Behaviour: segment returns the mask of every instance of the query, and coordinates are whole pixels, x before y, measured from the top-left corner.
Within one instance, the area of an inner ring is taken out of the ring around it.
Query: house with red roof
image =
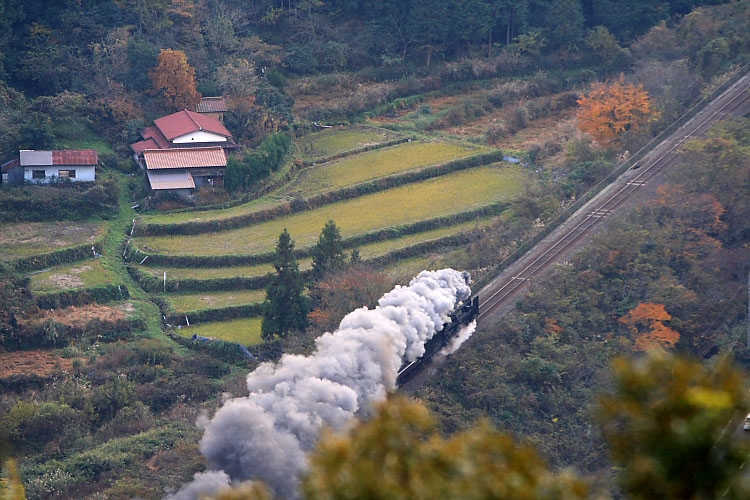
[[[141,132],[142,140],[130,145],[137,159],[145,150],[198,147],[220,146],[225,150],[231,150],[239,147],[234,142],[231,134],[220,120],[207,114],[197,113],[186,109],[155,120],[154,125],[146,128]]]
[[[20,150],[18,159],[14,159],[2,165],[3,180],[11,184],[21,184],[25,181],[39,184],[65,180],[73,182],[95,182],[95,171],[98,164],[98,150]]]
[[[145,150],[142,154],[146,175],[150,186],[154,193],[174,192],[180,195],[190,195],[193,190],[202,186],[223,186],[223,178],[227,162],[225,152],[220,145],[202,148],[191,148],[151,149]]]

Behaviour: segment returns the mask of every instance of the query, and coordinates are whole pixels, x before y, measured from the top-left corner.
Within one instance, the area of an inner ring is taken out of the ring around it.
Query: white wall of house
[[[24,166],[24,180],[36,183],[46,183],[51,181],[53,177],[60,178],[60,170],[75,170],[75,178],[69,178],[73,182],[95,182],[95,166],[64,166],[57,165],[53,166]],[[45,170],[45,178],[33,179],[33,171]]]
[[[172,140],[173,144],[205,143],[227,142],[227,137],[209,132],[203,131],[196,131],[176,138]]]

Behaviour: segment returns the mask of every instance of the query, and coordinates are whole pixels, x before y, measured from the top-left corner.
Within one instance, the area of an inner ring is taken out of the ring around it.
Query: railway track
[[[540,273],[558,257],[584,237],[597,224],[610,215],[635,192],[676,160],[682,146],[686,141],[702,136],[712,124],[730,115],[747,102],[750,88],[750,73],[741,78],[721,95],[658,146],[635,167],[622,174],[607,188],[585,205],[557,230],[539,242],[495,280],[488,285],[479,293],[482,304],[478,319],[486,317],[507,301],[532,278]],[[513,269],[517,267],[521,267],[517,272]]]

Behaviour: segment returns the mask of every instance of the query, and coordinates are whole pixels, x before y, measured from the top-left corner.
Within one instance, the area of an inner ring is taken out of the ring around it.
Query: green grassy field
[[[80,222],[60,221],[58,222],[35,222],[6,224],[0,225],[0,259],[7,260],[50,252],[87,243],[92,243],[102,236],[109,225],[105,222]]]
[[[179,335],[188,338],[195,334],[200,336],[211,337],[227,341],[239,343],[245,345],[253,345],[262,343],[261,332],[261,317],[254,318],[245,318],[222,322],[212,322],[188,327],[184,327],[174,331]]]
[[[265,299],[265,290],[234,290],[232,291],[195,293],[187,294],[170,294],[162,295],[176,311],[185,313],[199,310],[219,308],[256,303],[261,302]]]
[[[104,267],[103,259],[90,259],[76,264],[56,267],[43,272],[30,275],[31,281],[31,288],[33,292],[49,292],[70,289],[93,287],[117,282],[116,274]]]
[[[269,208],[284,202],[277,197],[266,196],[237,206],[225,209],[169,213],[143,216],[141,220],[145,223],[164,224],[213,220],[231,217]]]
[[[429,142],[414,141],[380,149],[303,170],[295,180],[280,191],[283,195],[307,197],[317,193],[340,188],[418,168],[445,162],[462,157],[486,151],[484,147],[446,142]]]
[[[456,234],[462,231],[469,231],[486,227],[498,219],[490,217],[428,231],[358,247],[362,259],[368,259],[384,255],[390,252],[416,244]],[[168,280],[191,279],[206,279],[261,276],[273,272],[275,268],[270,263],[253,266],[219,267],[215,268],[172,268],[137,266],[141,271],[161,278],[166,270]],[[306,270],[311,268],[312,262],[310,258],[298,259],[299,270]]]
[[[184,236],[167,236],[136,238],[136,245],[147,253],[165,253],[179,255],[206,255],[249,254],[272,251],[282,230],[287,227],[298,248],[315,244],[321,229],[327,221],[333,219],[339,227],[343,238],[389,227],[462,212],[498,201],[512,199],[520,192],[523,174],[518,166],[501,166],[495,165],[463,171],[417,183],[409,184],[378,193],[324,206],[314,210],[302,212],[255,225],[220,233]]]
[[[397,134],[381,129],[371,128],[359,129],[333,128],[306,135],[297,140],[297,150],[303,159],[310,160],[326,157],[359,149],[369,145],[375,145],[395,138]]]

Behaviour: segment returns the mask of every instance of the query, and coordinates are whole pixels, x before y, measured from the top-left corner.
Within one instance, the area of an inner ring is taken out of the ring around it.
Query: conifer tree
[[[287,230],[283,230],[276,246],[274,264],[276,274],[267,288],[263,311],[261,334],[264,339],[269,339],[276,335],[282,336],[291,331],[303,330],[307,325],[308,299],[303,295],[304,283],[300,275],[299,268],[293,253],[294,244]]]
[[[329,220],[323,228],[318,241],[313,251],[313,259],[312,274],[314,280],[318,280],[330,271],[334,271],[342,269],[346,262],[346,257],[344,253],[342,238],[338,228],[333,220]]]

